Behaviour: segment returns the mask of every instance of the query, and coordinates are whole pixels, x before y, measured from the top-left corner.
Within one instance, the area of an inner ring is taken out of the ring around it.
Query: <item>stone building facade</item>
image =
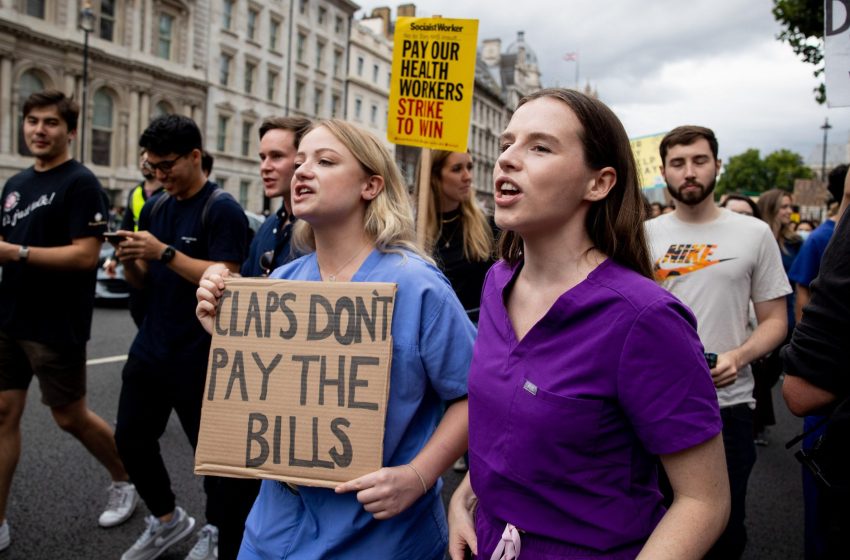
[[[80,153],[80,131],[73,147],[75,155],[96,173],[116,204],[123,204],[122,196],[140,180],[138,168],[138,138],[150,118],[159,114],[174,112],[190,116],[202,123],[207,92],[205,71],[207,37],[200,31],[208,28],[209,9],[204,3],[178,0],[111,0],[92,3],[97,16],[95,28],[89,35],[88,62],[88,94],[86,105],[84,153]],[[78,26],[81,3],[55,0],[0,0],[0,182],[33,163],[21,136],[22,102],[33,92],[48,88],[61,89],[81,101],[83,94],[82,78],[84,33]]]
[[[359,6],[350,0],[0,0],[0,182],[33,163],[21,138],[21,102],[34,91],[53,87],[83,99],[84,34],[79,25],[82,5],[90,5],[96,17],[94,30],[89,34],[87,99],[79,136],[72,147],[75,155],[96,173],[116,205],[122,206],[130,189],[138,182],[138,137],[152,117],[170,112],[191,116],[203,130],[206,148],[216,158],[212,178],[234,195],[245,208],[259,213],[270,204],[262,195],[257,163],[258,129],[263,118],[270,115],[299,115],[311,118],[344,117],[383,138],[412,186],[420,150],[385,141],[391,76],[393,23],[389,8],[378,8],[359,22],[353,18]],[[475,162],[475,183],[481,203],[492,209],[491,173],[499,152],[498,140],[520,96],[541,87],[537,59],[521,33],[503,53],[499,39],[484,40],[477,61],[468,148]],[[398,6],[397,16],[416,16],[416,5]],[[84,154],[79,150],[84,130]]]
[[[313,118],[344,116],[347,49],[352,19],[358,6],[348,0],[93,0],[90,4],[96,16],[95,29],[89,34],[88,71],[84,153],[80,153],[80,139],[76,140],[73,153],[96,173],[116,205],[123,205],[127,191],[138,182],[138,138],[151,118],[168,112],[191,116],[203,130],[206,147],[215,158],[213,177],[248,209],[258,212],[268,203],[262,195],[257,166],[258,126],[266,115],[302,115]],[[22,100],[34,91],[52,87],[83,99],[83,31],[78,27],[82,0],[0,0],[0,182],[32,163],[20,136]]]

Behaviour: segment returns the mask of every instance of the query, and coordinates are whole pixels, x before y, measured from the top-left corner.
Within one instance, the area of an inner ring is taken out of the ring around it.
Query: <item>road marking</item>
[[[101,358],[87,360],[86,365],[90,366],[111,363],[126,361],[129,355],[115,355],[117,356],[112,356]]]

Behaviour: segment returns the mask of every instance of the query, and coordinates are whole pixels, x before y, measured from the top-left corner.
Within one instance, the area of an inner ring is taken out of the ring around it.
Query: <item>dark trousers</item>
[[[745,525],[746,499],[748,480],[756,459],[756,452],[753,440],[753,412],[746,403],[729,407],[721,408],[721,417],[723,425],[722,435],[725,449],[731,496],[731,513],[726,529],[706,556],[709,559],[733,560],[741,557],[746,546],[747,536]]]
[[[130,354],[122,374],[122,384],[115,437],[120,456],[139,494],[153,515],[158,517],[172,512],[176,505],[169,478],[160,450],[159,440],[165,431],[172,409],[176,414],[193,449],[197,447],[205,373],[203,369],[192,371],[181,368],[149,364]],[[246,517],[259,490],[259,480],[233,479],[207,476],[204,480],[204,487],[207,498],[206,514],[207,522],[219,528],[219,559],[236,558],[240,545]]]

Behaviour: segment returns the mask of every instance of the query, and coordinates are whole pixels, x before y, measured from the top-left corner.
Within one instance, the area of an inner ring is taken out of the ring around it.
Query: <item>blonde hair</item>
[[[463,236],[463,256],[470,261],[487,261],[494,255],[495,243],[493,232],[484,213],[475,201],[474,196],[471,192],[469,197],[460,203],[460,217]],[[440,194],[442,190],[442,171],[449,157],[456,152],[448,151],[434,151],[432,155],[431,167],[429,177],[430,194],[426,210],[426,221],[425,250],[432,254],[442,229],[442,211]],[[416,176],[418,177],[422,159],[418,162]]]
[[[378,195],[367,204],[364,220],[364,229],[368,236],[374,240],[376,248],[382,252],[401,252],[407,250],[419,255],[429,262],[434,262],[415,244],[414,218],[406,187],[400,172],[386,149],[374,135],[344,121],[335,118],[314,123],[307,133],[320,127],[324,127],[352,153],[367,175],[376,175],[383,178],[384,186]],[[298,220],[294,228],[292,242],[296,249],[304,253],[315,251],[315,236],[311,226],[303,220]]]

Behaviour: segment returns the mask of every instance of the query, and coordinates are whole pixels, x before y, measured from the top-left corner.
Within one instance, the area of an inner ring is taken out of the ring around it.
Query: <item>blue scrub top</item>
[[[393,345],[389,396],[385,426],[383,466],[396,466],[408,463],[420,452],[442,418],[445,402],[464,397],[467,392],[467,373],[471,359],[475,330],[445,277],[437,268],[410,252],[386,253],[374,249],[351,280],[397,283],[392,329]],[[402,514],[383,521],[376,521],[356,499],[356,493],[337,495],[330,489],[301,486],[295,491],[280,482],[263,481],[260,493],[248,518],[239,559],[270,558],[296,560],[380,558],[406,560],[443,559],[447,545],[447,528],[444,509],[440,497],[441,480]],[[270,278],[321,281],[315,254],[310,254],[275,270]]]

